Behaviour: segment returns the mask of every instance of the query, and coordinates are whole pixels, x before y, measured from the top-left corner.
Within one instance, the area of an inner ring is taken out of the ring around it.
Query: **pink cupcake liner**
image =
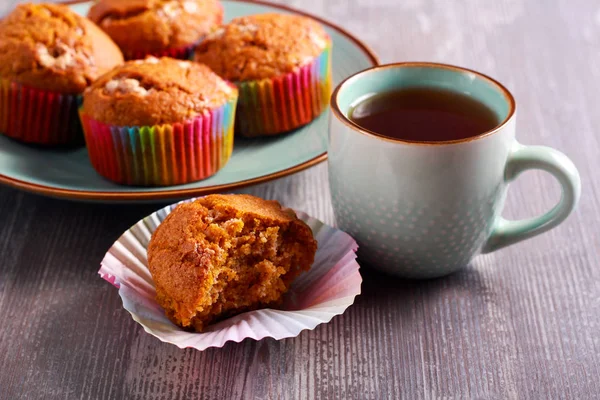
[[[147,332],[164,342],[173,344],[181,348],[192,348],[203,350],[212,347],[221,347],[228,341],[240,342],[247,338],[258,340],[268,337],[279,339],[294,337],[304,330],[311,330],[320,324],[329,322],[334,316],[342,314],[353,303],[356,296],[360,294],[362,280],[356,260],[357,243],[347,234],[298,211],[298,217],[310,226],[318,243],[318,248],[312,268],[298,277],[285,295],[282,307],[278,309],[264,309],[247,312],[208,326],[204,333],[196,333],[185,331],[171,322],[156,301],[156,290],[147,265],[146,250],[152,234],[158,226],[178,204],[174,204],[158,211],[140,221],[121,236],[108,251],[103,260],[99,272],[100,276],[118,289],[124,307],[141,326]]]
[[[4,79],[0,79],[0,133],[19,141],[32,144],[48,146],[61,146],[84,145],[83,135],[77,112],[78,107],[81,101],[81,96],[37,89],[29,87]]]

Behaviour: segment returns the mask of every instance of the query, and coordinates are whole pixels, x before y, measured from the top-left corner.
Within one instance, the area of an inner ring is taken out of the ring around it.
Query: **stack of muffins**
[[[87,18],[77,15],[66,6],[50,4],[23,4],[0,21],[0,133],[22,142],[44,146],[77,146],[85,142],[93,166],[99,174],[112,181],[126,185],[163,186],[187,183],[207,178],[222,168],[232,155],[234,134],[246,137],[272,136],[291,131],[310,122],[326,109],[331,89],[331,39],[316,21],[296,15],[264,14],[236,18],[223,26],[223,9],[218,0],[100,0],[91,7]]]

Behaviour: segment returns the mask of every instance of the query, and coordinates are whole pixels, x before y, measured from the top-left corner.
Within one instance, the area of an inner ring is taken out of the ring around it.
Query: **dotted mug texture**
[[[332,192],[332,200],[337,224],[340,228],[353,236],[359,245],[358,258],[370,267],[395,275],[407,278],[432,278],[446,275],[465,267],[482,247],[490,233],[495,218],[502,208],[506,184],[500,184],[489,194],[454,203],[443,201],[433,201],[428,204],[419,203],[401,198],[394,199],[374,196],[370,194],[361,194],[336,180],[334,176],[330,176]]]

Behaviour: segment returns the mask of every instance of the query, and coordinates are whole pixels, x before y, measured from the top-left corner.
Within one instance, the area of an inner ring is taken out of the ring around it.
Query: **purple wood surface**
[[[108,247],[126,228],[162,205],[110,206],[58,201],[0,187],[0,399],[276,399],[366,399],[375,398],[438,399],[591,399],[600,397],[600,151],[598,129],[600,125],[600,2],[580,0],[466,0],[446,1],[424,0],[295,0],[286,3],[327,18],[362,38],[385,62],[407,60],[439,61],[467,66],[496,77],[514,91],[519,105],[518,136],[524,144],[543,144],[560,149],[573,159],[582,174],[583,194],[579,208],[565,224],[546,234],[475,260],[465,271],[446,278],[423,282],[409,282],[383,277],[364,268],[364,292],[343,316],[292,339],[248,341],[206,351],[182,350],[151,337],[123,310],[116,290],[97,276],[98,265]],[[332,224],[333,220],[325,164],[299,174],[242,191],[278,200]],[[558,201],[558,185],[544,173],[527,173],[511,186],[505,216],[521,218],[542,213]],[[0,14],[10,9],[15,0],[0,3]]]

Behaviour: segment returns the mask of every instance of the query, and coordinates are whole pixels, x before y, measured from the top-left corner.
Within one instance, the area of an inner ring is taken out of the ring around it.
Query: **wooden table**
[[[600,122],[600,3],[584,0],[402,0],[295,0],[290,3],[340,24],[370,45],[384,62],[404,60],[440,61],[471,67],[498,78],[515,92],[519,106],[518,135],[524,144],[545,144],[562,150],[575,161],[582,175],[583,193],[579,208],[564,225],[544,235],[477,259],[465,271],[446,278],[422,282],[394,280],[363,269],[363,293],[343,316],[292,339],[249,341],[200,352],[164,344],[144,332],[123,308],[116,290],[97,276],[98,265],[108,247],[125,229],[161,205],[108,206],[53,200],[0,187],[0,399],[182,399],[357,398],[458,399],[553,398],[585,399],[600,398],[600,143],[597,133]],[[333,224],[325,164],[305,172],[243,191],[280,201]],[[558,201],[558,185],[545,174],[527,173],[511,187],[505,216],[523,217],[541,213]],[[0,4],[0,12],[6,12],[13,0]]]

